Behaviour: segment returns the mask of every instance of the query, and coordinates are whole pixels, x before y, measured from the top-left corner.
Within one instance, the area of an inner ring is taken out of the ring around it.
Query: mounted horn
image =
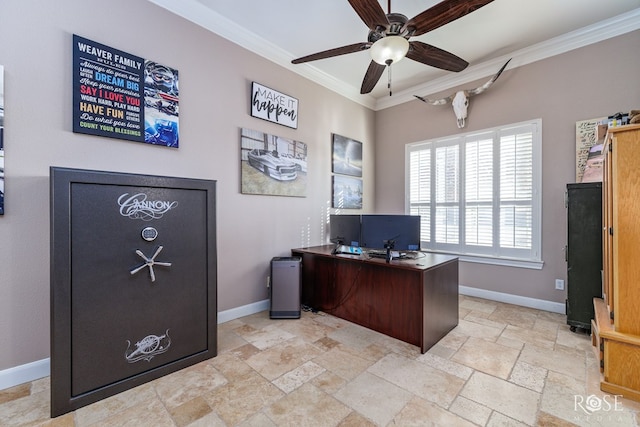
[[[439,99],[430,99],[415,95],[416,98],[431,105],[443,105],[451,102],[457,119],[457,124],[458,128],[464,128],[466,123],[468,104],[469,106],[469,98],[485,91],[496,81],[511,60],[510,58],[491,79],[482,85],[474,89],[468,90],[461,90],[447,97]]]

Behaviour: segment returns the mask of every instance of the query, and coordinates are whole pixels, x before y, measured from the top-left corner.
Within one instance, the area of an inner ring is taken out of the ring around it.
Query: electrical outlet
[[[564,280],[560,279],[556,279],[555,282],[555,289],[558,290],[564,290]]]

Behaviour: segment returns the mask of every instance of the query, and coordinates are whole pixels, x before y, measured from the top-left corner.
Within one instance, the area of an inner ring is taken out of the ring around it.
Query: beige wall
[[[555,278],[566,279],[566,266],[563,249],[566,243],[566,212],[564,206],[564,194],[566,183],[575,182],[575,121],[599,117],[640,107],[640,55],[636,54],[640,42],[640,30],[635,32],[504,72],[494,86],[488,91],[471,99],[467,126],[461,130],[456,127],[455,116],[450,106],[434,107],[417,100],[377,112],[376,117],[376,180],[375,211],[396,213],[404,211],[404,166],[405,144],[414,142],[538,118],[542,119],[542,256],[545,265],[542,270],[494,266],[462,262],[460,268],[460,283],[467,286],[555,302],[564,303],[566,292],[555,290]],[[458,89],[473,88],[485,82],[488,78],[437,95],[448,95]]]
[[[210,179],[218,181],[218,279],[219,311],[267,300],[266,278],[271,257],[288,255],[290,248],[325,242],[331,192],[331,132],[364,142],[365,209],[370,209],[373,200],[374,112],[239,47],[144,0],[61,0],[57,1],[11,0],[0,3],[0,62],[5,68],[5,100],[6,212],[0,223],[0,371],[49,357],[49,165],[57,166]],[[73,33],[120,50],[172,66],[180,71],[180,148],[176,150],[124,141],[72,133],[72,37]],[[307,198],[240,195],[240,145],[239,130],[242,126],[305,142],[309,151]],[[299,99],[299,125],[297,130],[250,117],[250,81],[255,81]]]

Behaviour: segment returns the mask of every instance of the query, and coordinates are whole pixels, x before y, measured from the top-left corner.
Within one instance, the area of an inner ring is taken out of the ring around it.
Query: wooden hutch
[[[595,318],[592,322],[592,343],[599,349],[600,369],[603,375],[601,390],[635,400],[640,402],[640,130],[640,124],[611,127],[607,133],[603,150],[605,156],[603,176],[603,298],[594,298]]]

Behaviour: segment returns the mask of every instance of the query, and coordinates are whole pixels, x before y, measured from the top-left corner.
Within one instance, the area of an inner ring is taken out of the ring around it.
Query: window
[[[408,144],[406,149],[407,191],[407,213],[421,216],[421,248],[426,250],[459,254],[464,260],[505,264],[538,268],[542,267],[540,250],[541,234],[541,205],[540,198],[541,176],[541,119],[450,137]]]

